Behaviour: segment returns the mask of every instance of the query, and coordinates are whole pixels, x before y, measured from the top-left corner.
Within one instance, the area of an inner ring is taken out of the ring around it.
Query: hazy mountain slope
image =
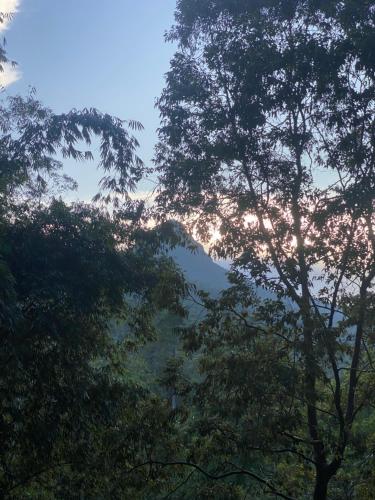
[[[197,247],[193,250],[182,246],[178,246],[166,253],[171,256],[177,264],[184,272],[187,281],[196,285],[198,288],[208,292],[213,295],[216,296],[224,289],[230,286],[227,275],[228,270],[214,262],[214,261],[205,251],[202,245],[193,240],[190,241]],[[256,287],[256,292],[257,296],[263,299],[275,299],[274,294],[260,287]]]
[[[204,316],[205,312],[203,308],[196,304],[193,300],[187,299],[185,305],[189,312],[188,318],[184,319],[163,311],[158,316],[156,323],[159,338],[154,342],[150,342],[130,359],[130,369],[139,376],[142,382],[150,386],[156,384],[159,376],[169,358],[179,354],[181,347],[180,339],[177,332],[178,328],[195,322]],[[203,246],[193,240],[189,241],[195,246],[194,250],[182,246],[178,246],[172,249],[165,250],[166,254],[173,258],[176,263],[184,273],[187,281],[197,286],[198,289],[203,290],[214,296],[218,296],[222,290],[230,286],[227,276],[227,270],[216,263],[205,251]],[[261,298],[271,297],[271,294],[258,287],[257,293]],[[193,364],[191,360],[187,364],[188,371],[194,371]]]
[[[222,267],[214,262],[212,258],[206,253],[202,245],[196,243],[196,249],[193,251],[187,248],[179,246],[167,252],[175,261],[185,274],[187,281],[208,292],[214,293],[216,294],[229,286],[229,283],[226,274],[227,271]]]

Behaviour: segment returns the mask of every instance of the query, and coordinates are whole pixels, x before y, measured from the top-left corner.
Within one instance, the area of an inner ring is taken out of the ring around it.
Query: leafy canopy
[[[374,208],[375,177],[374,168],[375,148],[373,118],[375,109],[374,54],[374,1],[246,0],[177,1],[176,22],[168,37],[178,45],[164,90],[158,102],[162,120],[156,158],[161,187],[157,202],[159,211],[182,219],[206,241],[217,228],[222,236],[210,246],[215,255],[231,260],[233,287],[230,299],[225,294],[218,304],[206,302],[212,311],[211,322],[200,325],[190,337],[203,352],[202,363],[204,413],[230,426],[230,434],[221,440],[222,459],[218,466],[227,471],[229,461],[241,471],[249,463],[257,467],[259,454],[264,454],[281,495],[313,494],[315,498],[326,498],[328,485],[345,461],[345,453],[352,442],[353,421],[373,399],[372,388],[363,395],[360,389],[364,371],[371,367],[372,340],[367,326],[375,269]],[[260,305],[252,297],[251,288],[254,283],[275,299]],[[281,475],[277,465],[281,450],[294,457]],[[301,465],[304,469],[302,485],[287,481]],[[210,443],[221,427],[215,424],[209,433]],[[341,311],[347,303],[356,303],[355,307]]]
[[[153,489],[164,477],[150,478],[136,466],[145,461],[149,447],[168,449],[171,424],[168,405],[129,376],[127,358],[129,352],[155,335],[153,316],[162,308],[183,314],[180,298],[185,292],[184,280],[168,259],[160,254],[161,229],[147,230],[142,228],[140,206],[130,204],[129,190],[133,190],[145,169],[136,154],[137,143],[122,121],[94,110],[74,111],[64,115],[55,115],[31,96],[25,99],[13,98],[1,107],[0,164],[0,331],[2,342],[0,358],[0,432],[2,445],[0,452],[0,490],[2,498],[36,497],[41,498],[72,497],[82,493],[91,497],[142,498],[146,490]],[[80,160],[91,159],[91,152],[79,148],[84,143],[90,147],[92,135],[100,139],[100,167],[105,171],[99,199],[112,205],[74,204],[69,206],[53,196],[55,188],[72,186],[72,181],[61,175],[62,165],[56,158],[57,153]],[[124,338],[116,340],[112,333],[112,324],[120,321],[127,332]]]

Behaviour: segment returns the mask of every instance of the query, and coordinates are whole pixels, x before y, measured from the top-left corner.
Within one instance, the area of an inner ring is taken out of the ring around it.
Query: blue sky
[[[158,112],[154,106],[156,97],[160,95],[163,85],[164,77],[175,48],[164,40],[164,33],[173,25],[176,0],[108,0],[104,2],[97,0],[0,0],[0,7],[19,4],[17,13],[5,33],[7,41],[9,57],[18,62],[22,77],[6,89],[5,94],[26,94],[31,86],[36,88],[38,98],[57,113],[66,112],[73,108],[94,107],[124,119],[136,119],[143,123],[145,130],[138,135],[141,145],[139,153],[146,163],[150,163],[157,138],[156,131],[159,124]],[[94,163],[83,165],[68,161],[65,165],[65,171],[79,182],[79,191],[67,199],[84,199],[88,201],[95,194],[100,173],[96,171]],[[331,173],[317,171],[316,178],[319,185],[326,185],[334,180]],[[144,182],[138,187],[142,191],[152,190],[153,184]]]
[[[174,49],[172,45],[164,42],[164,33],[173,23],[175,0],[108,0],[104,2],[97,0],[21,0],[18,13],[5,33],[9,57],[17,61],[22,75],[21,79],[7,88],[6,94],[26,94],[30,86],[36,88],[38,98],[56,112],[64,112],[73,108],[94,107],[124,119],[137,119],[143,123],[145,130],[139,135],[141,156],[147,163],[151,160],[159,121],[158,112],[154,107],[155,99],[160,93],[163,86],[164,76]],[[70,162],[66,166],[66,171],[80,182],[79,197],[87,199],[95,193],[97,176],[94,165],[78,166]],[[144,185],[140,188],[147,190],[148,186]]]

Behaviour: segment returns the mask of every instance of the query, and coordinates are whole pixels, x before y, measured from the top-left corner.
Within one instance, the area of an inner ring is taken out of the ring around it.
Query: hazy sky
[[[156,129],[158,125],[158,112],[154,108],[155,98],[159,95],[163,85],[163,75],[168,70],[170,57],[173,53],[173,46],[164,42],[164,33],[172,25],[175,0],[109,0],[105,2],[97,0],[20,0],[17,14],[5,33],[9,57],[18,61],[21,78],[6,89],[5,94],[26,94],[30,85],[36,88],[38,99],[57,112],[65,112],[72,108],[95,107],[125,119],[131,118],[141,121],[146,129],[139,136],[141,146],[140,155],[146,161],[150,161],[156,139]],[[94,193],[97,177],[93,166],[78,167],[71,163],[67,165],[68,173],[76,177],[80,185],[79,197],[88,198]],[[0,0],[0,6],[17,2],[16,0]]]

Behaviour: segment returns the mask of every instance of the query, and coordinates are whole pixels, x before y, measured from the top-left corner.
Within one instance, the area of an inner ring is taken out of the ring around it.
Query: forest
[[[38,88],[24,95],[0,94],[0,490],[0,499],[237,500],[296,499],[371,500],[375,497],[375,0],[176,0],[174,21],[165,38],[174,50],[156,106],[160,118],[152,164],[139,157],[142,123],[87,107],[57,113],[38,98]],[[76,188],[76,182],[64,169],[69,160],[86,164],[88,178],[97,165],[101,176],[93,199],[71,202],[67,194]],[[136,196],[145,178],[154,179],[155,188],[147,200]],[[0,75],[10,63],[12,46],[0,45]],[[0,23],[8,23],[10,14],[0,11]]]

